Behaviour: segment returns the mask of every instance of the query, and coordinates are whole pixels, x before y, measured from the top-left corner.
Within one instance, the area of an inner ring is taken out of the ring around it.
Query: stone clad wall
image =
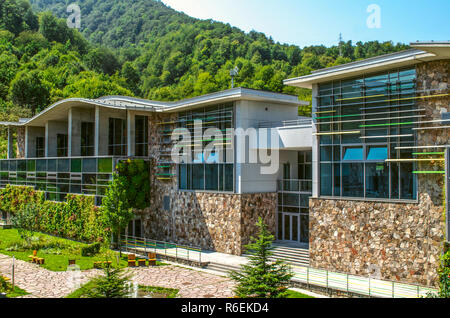
[[[156,180],[156,162],[160,156],[159,151],[160,147],[157,123],[166,120],[174,119],[177,115],[153,114],[149,119],[149,155],[153,158],[152,171],[151,203],[149,208],[139,212],[144,225],[144,233],[147,238],[198,246],[204,249],[230,254],[241,255],[243,251],[243,245],[248,244],[250,236],[256,235],[256,223],[259,216],[263,217],[270,230],[275,234],[275,222],[277,197],[275,193],[251,194],[209,193],[188,191],[182,192],[177,190],[177,179],[166,181]],[[167,195],[170,199],[170,206],[169,210],[164,210],[164,199]]]
[[[437,270],[443,245],[445,229],[444,186],[445,179],[441,174],[435,175],[418,175],[418,203],[382,203],[362,201],[310,199],[310,263],[312,267],[384,279],[437,287]],[[417,91],[425,90],[418,96],[424,96],[448,93],[449,84],[449,61],[430,62],[417,65]],[[450,96],[417,99],[418,108],[424,108],[426,117],[420,119],[426,121],[441,119],[441,112],[450,112]],[[435,145],[447,145],[450,141],[450,129],[439,129],[435,130],[418,130],[417,140],[418,146]],[[443,162],[431,162],[418,165],[420,170],[432,170],[441,171],[445,169]]]

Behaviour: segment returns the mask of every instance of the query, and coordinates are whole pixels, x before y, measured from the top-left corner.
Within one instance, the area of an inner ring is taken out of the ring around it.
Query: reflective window
[[[360,161],[364,160],[363,149],[362,147],[357,147],[359,148],[345,148],[344,154],[343,161]]]

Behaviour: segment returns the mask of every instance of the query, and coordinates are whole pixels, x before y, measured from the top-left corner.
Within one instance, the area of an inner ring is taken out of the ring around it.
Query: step
[[[224,264],[214,263],[212,262],[208,264],[207,269],[213,270],[224,273],[228,273],[231,271],[239,271],[241,268],[238,266]]]

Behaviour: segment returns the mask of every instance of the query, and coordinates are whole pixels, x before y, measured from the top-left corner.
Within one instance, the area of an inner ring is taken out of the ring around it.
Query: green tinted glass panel
[[[100,158],[102,159],[98,159],[98,172],[103,173],[110,173],[113,171],[113,167],[112,160],[111,158]]]
[[[28,160],[27,163],[27,171],[30,172],[35,172],[36,170],[36,161],[34,160]]]
[[[71,162],[71,172],[74,173],[81,173],[81,159],[72,159]]]

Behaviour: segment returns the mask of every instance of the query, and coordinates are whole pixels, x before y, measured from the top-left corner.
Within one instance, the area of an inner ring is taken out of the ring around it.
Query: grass
[[[15,285],[13,289],[11,284],[8,280],[8,279],[0,275],[0,293],[6,293],[6,297],[9,298],[14,298],[22,296],[29,294],[29,293],[22,289],[16,286]]]
[[[150,286],[145,286],[139,285],[139,290],[143,292],[152,294],[153,298],[175,298],[177,295],[179,291],[178,289],[167,288]]]
[[[92,289],[94,288],[94,283],[93,281],[89,281],[89,282],[81,286],[81,287],[65,297],[66,298],[86,298],[87,293]]]
[[[45,263],[42,267],[52,271],[66,271],[68,266],[69,259],[74,259],[81,270],[88,270],[93,268],[93,262],[102,261],[111,260],[116,266],[119,253],[103,247],[98,255],[90,256],[81,256],[81,248],[88,245],[83,243],[77,242],[70,240],[55,237],[40,233],[35,233],[34,243],[37,248],[37,256],[45,259]],[[16,229],[0,229],[0,254],[11,256],[24,261],[29,261],[29,255],[32,255],[34,249],[30,248],[23,249],[20,247],[24,242]],[[118,266],[122,268],[127,267],[127,257],[124,253],[119,259]],[[19,246],[16,248],[10,248],[15,245]],[[164,265],[164,264],[157,262],[157,265]]]
[[[287,290],[287,296],[284,298],[315,298],[312,296],[306,295],[296,291],[292,290]]]
[[[139,285],[139,291],[146,293],[151,294],[153,298],[175,298],[180,290],[176,289],[150,286],[145,286]],[[89,291],[95,287],[94,281],[90,281],[76,290],[70,294],[65,297],[67,298],[87,298]]]

